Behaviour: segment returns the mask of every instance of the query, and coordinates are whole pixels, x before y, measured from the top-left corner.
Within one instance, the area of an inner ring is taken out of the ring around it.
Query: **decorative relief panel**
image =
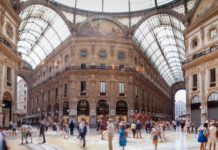
[[[122,30],[119,26],[112,22],[107,20],[93,20],[91,21],[86,23],[81,26],[78,33],[80,37],[81,36],[89,36],[112,37],[117,37],[121,38],[125,36],[124,32]]]

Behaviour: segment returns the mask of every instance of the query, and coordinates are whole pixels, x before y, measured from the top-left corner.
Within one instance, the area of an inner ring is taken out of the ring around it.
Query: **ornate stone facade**
[[[82,116],[87,118],[90,124],[94,125],[98,117],[102,116],[114,118],[114,120],[122,117],[129,121],[133,119],[134,111],[143,112],[151,112],[157,115],[165,115],[165,117],[172,118],[173,106],[171,99],[171,89],[157,71],[152,66],[146,58],[142,51],[137,47],[131,39],[127,38],[125,30],[115,23],[109,20],[102,19],[100,20],[94,20],[94,25],[92,26],[93,21],[86,23],[87,25],[82,25],[80,30],[85,26],[88,31],[88,35],[84,34],[76,34],[76,37],[70,37],[48,56],[32,73],[32,79],[33,83],[30,86],[30,95],[28,103],[28,114],[36,115],[43,114],[47,116],[50,120],[59,121],[70,116],[77,120]],[[101,26],[105,27],[100,29],[100,37],[96,30]],[[120,110],[124,110],[123,113],[119,113]],[[105,88],[105,92],[100,91]],[[97,33],[92,35],[92,32]]]
[[[10,1],[0,1],[0,127],[5,126],[3,127],[8,127],[10,119],[11,120],[16,120],[16,82],[18,67],[18,63],[20,62],[20,58],[15,48],[16,48],[17,42],[17,32],[18,26],[20,21],[18,16],[14,11],[9,2]]]
[[[185,71],[186,86],[187,92],[187,105],[188,113],[193,121],[198,125],[208,119],[218,119],[217,115],[218,111],[218,107],[217,100],[218,102],[217,94],[218,90],[217,81],[217,69],[218,43],[218,15],[217,17],[218,9],[218,2],[215,0],[204,0],[199,3],[194,12],[190,15],[191,21],[185,32],[185,36],[187,52],[186,53],[187,60],[184,64],[183,67]]]

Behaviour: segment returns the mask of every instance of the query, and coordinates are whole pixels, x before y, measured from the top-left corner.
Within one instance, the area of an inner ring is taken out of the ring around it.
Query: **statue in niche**
[[[8,37],[12,39],[14,35],[14,31],[12,25],[9,23],[7,23],[6,28],[6,32],[8,36]]]
[[[114,56],[114,46],[111,46],[110,53],[111,56]]]
[[[91,48],[91,52],[93,56],[95,53],[95,45],[92,45]]]
[[[76,55],[75,54],[74,49],[76,48],[72,46],[70,47],[71,55],[72,56]]]
[[[0,19],[1,26],[3,26],[5,18],[5,11],[3,10],[1,10],[1,14]]]

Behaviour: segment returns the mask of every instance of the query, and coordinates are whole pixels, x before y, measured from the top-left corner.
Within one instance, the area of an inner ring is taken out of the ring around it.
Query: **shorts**
[[[27,133],[25,132],[21,132],[21,136],[24,137],[28,136],[27,135]]]
[[[153,138],[154,141],[158,140],[158,135],[154,135]]]
[[[29,135],[31,138],[31,132],[27,132],[26,134],[27,138]]]

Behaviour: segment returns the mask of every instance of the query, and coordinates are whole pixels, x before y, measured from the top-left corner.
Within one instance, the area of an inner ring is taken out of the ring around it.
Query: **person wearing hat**
[[[113,150],[113,145],[112,144],[114,133],[114,129],[115,131],[112,119],[109,119],[107,123],[108,123],[107,130],[106,132],[108,133],[108,142],[109,150]]]

